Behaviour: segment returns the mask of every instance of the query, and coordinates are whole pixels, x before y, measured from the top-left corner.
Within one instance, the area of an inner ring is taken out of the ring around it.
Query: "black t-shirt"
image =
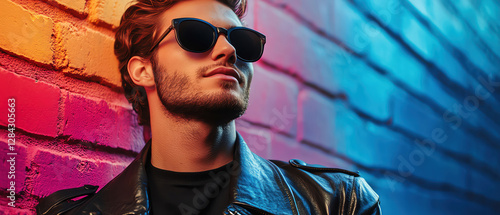
[[[228,173],[234,163],[232,162],[216,169],[200,172],[176,172],[160,169],[155,167],[149,162],[146,169],[148,177],[148,188],[152,213],[153,215],[174,214],[186,215],[207,214],[222,214],[231,201],[232,195],[230,192],[231,182],[230,184],[231,177]]]

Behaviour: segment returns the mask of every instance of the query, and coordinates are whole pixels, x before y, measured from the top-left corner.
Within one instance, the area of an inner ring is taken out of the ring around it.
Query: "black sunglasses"
[[[225,34],[230,44],[235,48],[238,59],[247,62],[254,62],[260,59],[263,53],[264,45],[266,41],[266,36],[252,29],[244,27],[235,27],[228,29],[213,26],[213,25],[203,20],[194,18],[180,18],[172,20],[172,25],[161,35],[159,39],[150,50],[151,53],[167,35],[171,30],[175,28],[177,43],[185,50],[190,52],[201,53],[205,52],[211,49],[215,46],[219,34]]]

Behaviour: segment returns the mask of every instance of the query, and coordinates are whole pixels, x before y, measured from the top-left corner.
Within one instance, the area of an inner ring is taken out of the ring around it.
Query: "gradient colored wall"
[[[309,162],[359,171],[380,195],[384,214],[496,214],[500,203],[500,157],[500,3],[493,0],[474,1],[470,0],[391,0],[387,1],[333,0],[250,0],[246,23],[267,35],[266,51],[262,60],[256,63],[249,110],[237,123],[237,127],[254,152],[266,158],[285,160],[296,158]],[[114,0],[0,0],[0,158],[0,214],[32,214],[39,198],[60,189],[90,184],[103,186],[131,162],[144,143],[143,128],[136,123],[137,117],[120,91],[120,79],[112,48],[114,31],[128,1]],[[9,151],[8,110],[8,98],[15,98],[15,144],[13,151]],[[8,206],[11,180],[15,182],[16,209]],[[15,173],[10,172],[10,157],[15,157]],[[15,180],[7,179],[14,174]]]

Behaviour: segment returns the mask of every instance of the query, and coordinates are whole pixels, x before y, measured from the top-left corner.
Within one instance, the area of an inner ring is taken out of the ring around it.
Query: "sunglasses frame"
[[[227,29],[220,27],[216,27],[206,21],[200,19],[194,18],[178,18],[172,20],[172,23],[159,38],[157,42],[156,41],[149,51],[150,54],[172,30],[175,29],[175,34],[176,40],[179,46],[185,50],[191,52],[198,53],[202,53],[212,49],[215,45],[220,34],[224,34],[228,41],[232,45],[230,36],[232,31],[242,29],[250,31],[254,33],[258,36],[261,41],[261,44],[259,56],[257,59],[250,59],[252,60],[243,59],[236,53],[238,59],[245,62],[254,62],[258,60],[262,57],[263,52],[266,41],[266,37],[261,33],[252,29],[244,27],[235,27]],[[184,46],[180,41],[178,35],[179,29],[179,25],[184,21],[195,21],[203,23],[209,26],[213,29],[213,34],[215,34],[212,41],[212,44],[205,50],[200,51],[192,50]]]

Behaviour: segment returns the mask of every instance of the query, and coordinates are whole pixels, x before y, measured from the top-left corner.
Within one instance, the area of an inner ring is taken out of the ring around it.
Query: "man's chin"
[[[191,100],[171,101],[164,102],[165,100],[162,101],[166,111],[173,115],[183,119],[203,121],[210,124],[226,124],[242,116],[246,110],[248,100],[238,98],[233,95],[219,95],[215,96],[204,96],[204,98],[199,98]]]
[[[214,103],[209,105],[205,107],[205,115],[200,116],[200,118],[203,118],[209,122],[220,124],[226,124],[242,116],[246,110],[247,106],[247,102],[244,101],[246,100],[232,98],[231,100],[220,101],[220,103]]]

